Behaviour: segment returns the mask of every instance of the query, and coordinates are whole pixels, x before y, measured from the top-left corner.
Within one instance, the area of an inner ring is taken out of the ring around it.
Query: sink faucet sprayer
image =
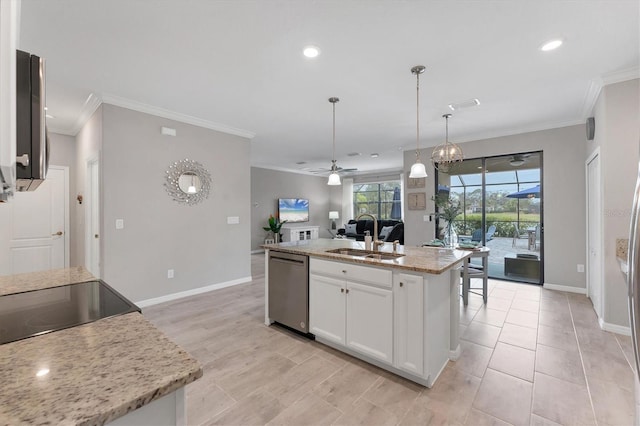
[[[374,222],[373,250],[375,251],[379,251],[379,246],[383,245],[385,243],[382,241],[378,240],[378,223],[376,218],[372,215],[368,213],[363,213],[356,217],[356,221],[360,219],[361,217],[366,216],[370,217]]]

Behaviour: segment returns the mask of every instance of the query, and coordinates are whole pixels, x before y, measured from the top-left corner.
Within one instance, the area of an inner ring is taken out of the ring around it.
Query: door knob
[[[61,231],[59,231],[51,235],[54,236],[62,236],[63,234],[63,232]]]

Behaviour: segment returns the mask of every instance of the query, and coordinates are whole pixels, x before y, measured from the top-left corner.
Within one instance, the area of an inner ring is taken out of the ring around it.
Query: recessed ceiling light
[[[556,49],[562,45],[563,41],[560,39],[557,39],[546,42],[540,48],[540,50],[545,51],[550,51]]]
[[[362,154],[358,152],[351,152],[347,154],[350,157],[360,156]]]
[[[373,153],[369,155],[372,157],[370,158],[378,158],[379,156],[379,154],[377,153]]]
[[[309,58],[313,58],[317,57],[320,53],[320,49],[318,47],[311,45],[304,47],[303,53],[304,55],[305,56]]]
[[[308,163],[305,161],[299,161],[295,163],[298,165],[302,165]]]
[[[462,109],[471,108],[480,105],[480,101],[476,98],[473,99],[457,103],[452,103],[447,106],[453,111],[458,111]]]

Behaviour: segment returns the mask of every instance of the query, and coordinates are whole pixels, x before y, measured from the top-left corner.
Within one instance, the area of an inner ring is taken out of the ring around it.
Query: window
[[[400,181],[386,181],[388,182],[366,183],[354,183],[353,188],[353,199],[355,216],[365,213],[373,214],[378,219],[401,219],[401,202]]]

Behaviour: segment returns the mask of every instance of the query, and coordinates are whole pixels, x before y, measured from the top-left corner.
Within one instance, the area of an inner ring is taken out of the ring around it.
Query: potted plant
[[[444,194],[439,194],[431,198],[435,203],[437,212],[433,214],[438,218],[442,218],[447,222],[444,235],[445,245],[450,247],[454,247],[456,236],[455,231],[453,227],[453,223],[456,217],[460,214],[461,210],[459,202],[456,202],[450,199],[448,195]]]
[[[278,243],[280,242],[280,231],[283,224],[287,222],[286,220],[281,222],[276,218],[272,215],[270,215],[268,221],[268,227],[264,227],[262,228],[266,231],[272,232],[274,236],[275,242]]]

